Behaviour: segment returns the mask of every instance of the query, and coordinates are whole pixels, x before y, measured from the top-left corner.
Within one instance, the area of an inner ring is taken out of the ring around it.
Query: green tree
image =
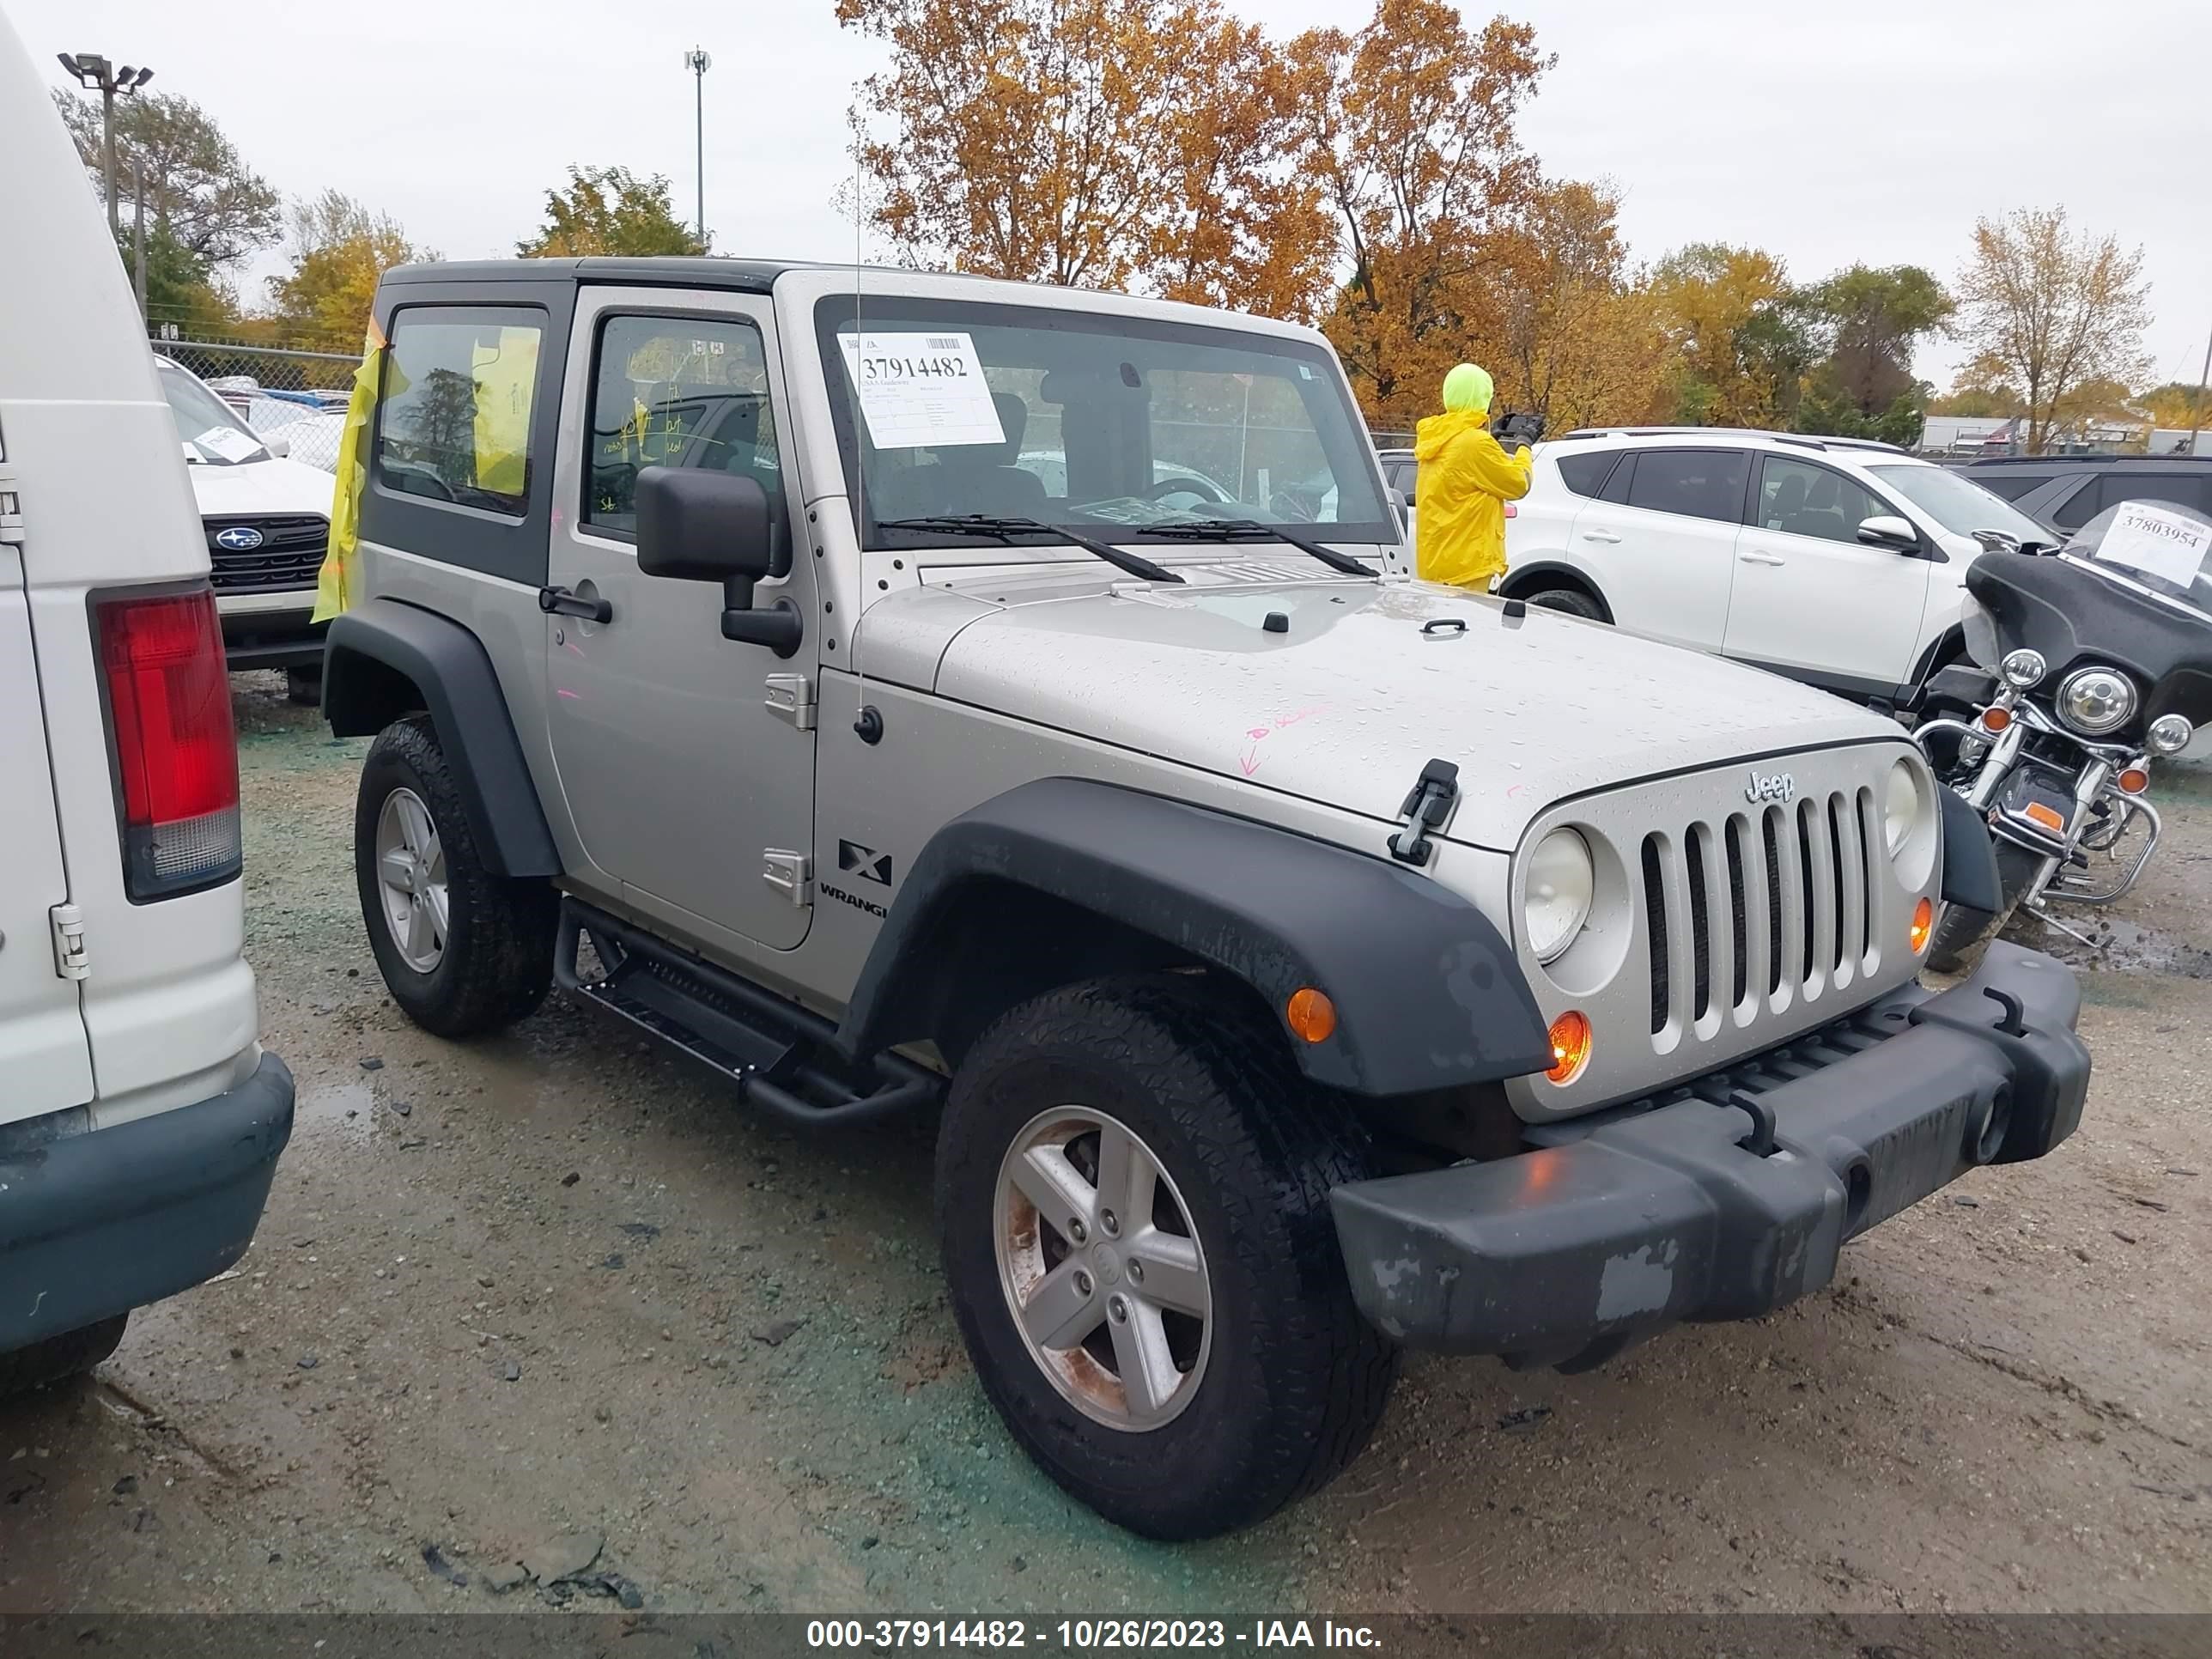
[[[269,280],[271,305],[280,327],[291,343],[327,349],[350,350],[358,348],[369,319],[375,289],[381,273],[395,265],[435,260],[439,255],[410,244],[399,225],[387,215],[377,214],[334,189],[294,204],[291,226],[290,271]]]
[[[279,240],[283,228],[280,194],[249,167],[212,118],[188,98],[143,92],[118,101],[115,112],[118,216],[126,230],[132,220],[134,180],[142,164],[150,241],[156,231],[210,271],[217,270]],[[54,100],[97,192],[103,182],[102,118],[100,98],[57,89]]]
[[[186,338],[204,338],[235,333],[240,323],[238,299],[228,285],[215,276],[206,262],[191,252],[164,227],[149,226],[146,238],[146,314],[152,325],[173,325],[179,334]],[[127,268],[133,258],[132,232],[127,224],[118,234],[119,251]]]
[[[1771,428],[1785,427],[1796,413],[1804,375],[1820,356],[1821,337],[1817,307],[1790,283],[1783,262],[1761,250],[1695,243],[1666,257],[1652,271],[1648,287],[1670,344],[1677,418],[1689,423]]]
[[[568,188],[546,192],[546,224],[537,235],[516,245],[521,257],[546,257],[698,255],[707,252],[706,245],[674,214],[669,179],[658,173],[642,179],[619,167],[590,168],[570,166]]]
[[[1808,374],[1796,422],[1798,431],[1874,438],[1909,446],[1918,440],[1930,390],[1912,374],[1912,355],[1920,338],[1944,326],[1955,307],[1937,278],[1921,268],[1907,265],[1878,269],[1856,264],[1806,291],[1804,300],[1826,343],[1826,353]]]

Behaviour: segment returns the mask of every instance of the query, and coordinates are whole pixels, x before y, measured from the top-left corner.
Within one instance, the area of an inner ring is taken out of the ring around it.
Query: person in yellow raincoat
[[[1507,569],[1504,503],[1524,496],[1529,489],[1533,453],[1523,444],[1509,456],[1486,428],[1493,387],[1491,375],[1473,363],[1458,364],[1443,382],[1444,414],[1423,418],[1418,424],[1414,450],[1419,469],[1415,489],[1417,573],[1421,579],[1484,591]]]

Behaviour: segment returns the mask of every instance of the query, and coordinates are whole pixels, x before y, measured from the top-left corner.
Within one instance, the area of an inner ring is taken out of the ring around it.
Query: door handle
[[[1786,558],[1772,554],[1755,551],[1745,551],[1738,554],[1740,562],[1753,564],[1777,567],[1786,565]]]
[[[538,600],[541,611],[604,623],[611,622],[614,611],[610,602],[596,596],[586,597],[562,586],[544,586],[538,591]]]
[[[1620,535],[1608,531],[1594,530],[1581,532],[1582,539],[1617,545],[1621,540]]]

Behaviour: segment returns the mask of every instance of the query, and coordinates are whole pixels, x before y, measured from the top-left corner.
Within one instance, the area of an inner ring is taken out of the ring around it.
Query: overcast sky
[[[2196,379],[2212,316],[2212,0],[1523,0],[1510,8],[1559,58],[1522,125],[1522,137],[1555,177],[1611,177],[1625,191],[1624,229],[1639,260],[1696,239],[1758,244],[1808,281],[1850,262],[1922,264],[1948,280],[1964,258],[1973,219],[2021,206],[2064,204],[2077,221],[2143,246],[2157,322],[2147,338],[2157,380]],[[831,200],[849,170],[844,121],[854,82],[878,62],[875,50],[836,27],[833,0],[696,8],[697,27],[649,8],[599,0],[401,0],[320,7],[302,0],[0,0],[57,84],[56,52],[90,50],[156,69],[155,88],[194,98],[215,115],[253,167],[289,195],[334,186],[398,217],[415,240],[452,257],[504,255],[540,221],[543,192],[571,161],[669,173],[687,217],[694,203],[693,87],[683,55],[696,42],[713,55],[705,82],[706,216],[722,252],[849,258],[854,237]],[[1370,12],[1363,0],[1242,0],[1280,34],[1317,21],[1356,27]],[[1960,353],[1942,342],[1923,354],[1921,373],[1945,383]]]

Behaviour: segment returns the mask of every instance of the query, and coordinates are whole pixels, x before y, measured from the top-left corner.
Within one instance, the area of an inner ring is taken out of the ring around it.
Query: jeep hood
[[[1857,706],[1757,671],[1538,607],[1510,618],[1500,602],[1423,583],[1267,580],[1264,568],[1185,565],[1186,587],[997,576],[957,583],[915,609],[945,621],[955,592],[969,601],[937,661],[933,688],[940,696],[1389,822],[1395,820],[1425,763],[1437,757],[1459,764],[1462,794],[1448,834],[1455,841],[1508,851],[1533,816],[1555,800],[1658,775],[1802,749],[1898,738],[1897,726]],[[866,644],[872,653],[890,646],[907,607],[895,601],[871,608]]]

